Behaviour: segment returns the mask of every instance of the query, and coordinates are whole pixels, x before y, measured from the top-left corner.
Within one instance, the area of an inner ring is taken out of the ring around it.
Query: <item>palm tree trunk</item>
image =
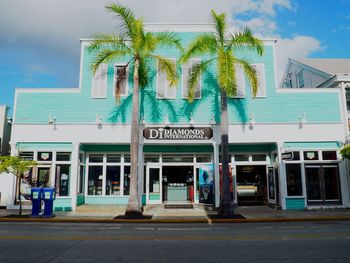
[[[21,217],[22,213],[22,207],[21,192],[21,183],[22,179],[21,181],[21,176],[16,177],[19,178],[19,189],[18,187],[19,191],[19,214]]]
[[[226,217],[233,216],[234,212],[234,206],[232,193],[230,191],[229,165],[228,154],[229,150],[228,135],[228,120],[227,103],[227,99],[226,92],[222,90],[221,95],[221,121],[220,125],[221,133],[221,148],[222,170],[222,186],[220,200],[219,215]]]
[[[139,103],[139,76],[138,72],[139,66],[139,58],[137,57],[135,57],[133,78],[134,82],[133,88],[132,109],[131,134],[130,154],[131,156],[131,165],[130,182],[129,199],[125,214],[126,217],[138,217],[142,216],[142,212],[140,208],[139,200],[138,195],[138,161],[139,139],[139,112],[140,108]]]

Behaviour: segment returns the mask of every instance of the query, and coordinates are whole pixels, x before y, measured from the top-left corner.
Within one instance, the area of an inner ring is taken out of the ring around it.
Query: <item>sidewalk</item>
[[[146,207],[144,213],[145,219],[122,219],[125,211],[125,206],[105,205],[83,205],[78,207],[77,211],[61,212],[63,211],[55,212],[56,217],[52,218],[30,218],[31,210],[24,210],[22,218],[17,217],[19,210],[0,210],[0,222],[78,222],[121,223],[137,222],[142,223],[209,223],[230,222],[234,223],[265,222],[282,222],[325,221],[350,220],[350,209],[320,209],[300,211],[284,210],[278,210],[270,208],[266,206],[245,206],[237,207],[235,211],[236,218],[222,219],[216,216],[217,212],[213,211],[208,211],[202,206],[196,206],[192,209],[183,209],[179,208],[173,209],[166,209],[162,206],[158,205],[150,206]]]

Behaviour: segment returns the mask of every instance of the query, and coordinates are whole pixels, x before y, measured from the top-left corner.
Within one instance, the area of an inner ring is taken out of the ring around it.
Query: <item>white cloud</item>
[[[79,38],[90,38],[97,32],[111,32],[118,23],[112,19],[112,15],[106,12],[104,6],[110,3],[110,0],[49,0],[33,0],[29,1],[15,0],[8,1],[0,0],[0,48],[4,51],[12,51],[17,48],[26,49],[28,53],[40,54],[39,58],[35,56],[36,61],[22,62],[28,64],[26,68],[35,63],[36,67],[31,69],[35,70],[47,68],[47,72],[53,72],[59,77],[70,80],[74,77],[77,81],[79,62]],[[249,26],[258,36],[281,38],[276,34],[277,26],[274,17],[277,9],[284,9],[293,10],[290,0],[224,0],[220,1],[204,0],[120,0],[119,3],[129,6],[139,18],[141,15],[146,23],[210,23],[210,10],[214,9],[219,13],[225,12],[231,24],[237,26]],[[277,55],[279,70],[284,69],[282,64],[286,61],[287,57],[306,56],[315,51],[320,49],[320,44],[316,39],[304,36],[298,36],[290,39],[280,39],[278,43]],[[236,15],[247,14],[245,21],[239,20]],[[53,65],[58,60],[58,65]],[[73,77],[67,77],[69,73]]]
[[[283,77],[283,73],[285,69],[286,63],[288,60],[288,58],[301,58],[309,56],[311,53],[322,50],[324,48],[321,44],[320,41],[312,37],[299,35],[292,38],[281,38],[277,39],[276,52],[276,57],[277,71],[278,81],[280,82],[281,78]]]

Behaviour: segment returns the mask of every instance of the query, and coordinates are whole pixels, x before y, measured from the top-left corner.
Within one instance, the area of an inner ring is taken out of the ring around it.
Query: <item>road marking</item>
[[[208,230],[212,230],[212,228],[158,228],[158,230],[163,231],[197,231]]]
[[[278,227],[281,229],[302,229],[305,227],[301,226],[287,226],[283,227]]]
[[[269,226],[267,227],[257,227],[254,229],[271,229],[274,227]]]
[[[121,228],[119,227],[98,227],[95,229],[104,230],[118,230]]]
[[[132,229],[139,230],[154,230],[154,228],[150,227],[135,227]]]

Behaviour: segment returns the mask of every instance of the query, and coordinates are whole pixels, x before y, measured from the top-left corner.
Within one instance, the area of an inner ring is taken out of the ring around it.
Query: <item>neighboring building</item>
[[[345,164],[339,156],[339,149],[343,145],[347,132],[339,89],[277,89],[274,40],[264,40],[265,51],[262,57],[247,49],[239,49],[236,54],[240,57],[248,59],[256,67],[260,83],[257,97],[253,98],[248,82],[239,67],[237,73],[239,88],[237,97],[229,100],[229,138],[235,202],[239,205],[250,203],[280,206],[284,209],[300,209],[318,207],[350,207],[348,185]],[[54,204],[56,210],[74,210],[79,204],[127,204],[129,189],[130,155],[129,155],[132,83],[131,73],[127,70],[126,79],[121,90],[121,101],[116,106],[113,86],[116,78],[125,77],[123,68],[128,59],[105,65],[93,76],[89,67],[95,54],[88,50],[89,40],[81,40],[81,63],[79,88],[69,89],[17,89],[15,97],[15,106],[11,144],[12,154],[20,153],[24,158],[37,160],[40,164],[28,174],[23,183],[30,185],[54,185],[57,190],[57,198]],[[168,87],[165,75],[158,74],[155,61],[150,70],[154,72],[150,85],[140,92],[142,124],[140,138],[139,189],[143,204],[161,204],[165,202],[195,203],[206,202],[219,206],[219,153],[220,135],[219,92],[215,79],[215,66],[204,72],[193,103],[187,103],[186,70],[191,64],[177,66],[182,77],[176,89]],[[176,31],[185,44],[197,34],[210,30],[209,26],[164,26],[165,30]],[[158,53],[176,60],[180,54],[174,50],[159,49]],[[18,199],[15,180],[11,189],[12,200]],[[163,30],[154,26],[152,31]],[[13,202],[9,202],[7,207],[13,207]]]
[[[8,119],[8,112],[9,108],[8,107],[4,105],[0,105],[0,156],[9,155],[9,148],[10,150],[9,144],[11,132],[11,119]],[[9,192],[10,188],[11,190],[12,182],[12,178],[10,175],[0,174],[0,207],[4,207],[7,204],[13,200],[8,198],[12,195]]]
[[[7,117],[9,108],[8,107],[4,105],[0,105],[0,156],[3,155],[9,155],[9,148],[10,150],[9,144],[11,132],[11,119],[7,119],[9,118]]]

